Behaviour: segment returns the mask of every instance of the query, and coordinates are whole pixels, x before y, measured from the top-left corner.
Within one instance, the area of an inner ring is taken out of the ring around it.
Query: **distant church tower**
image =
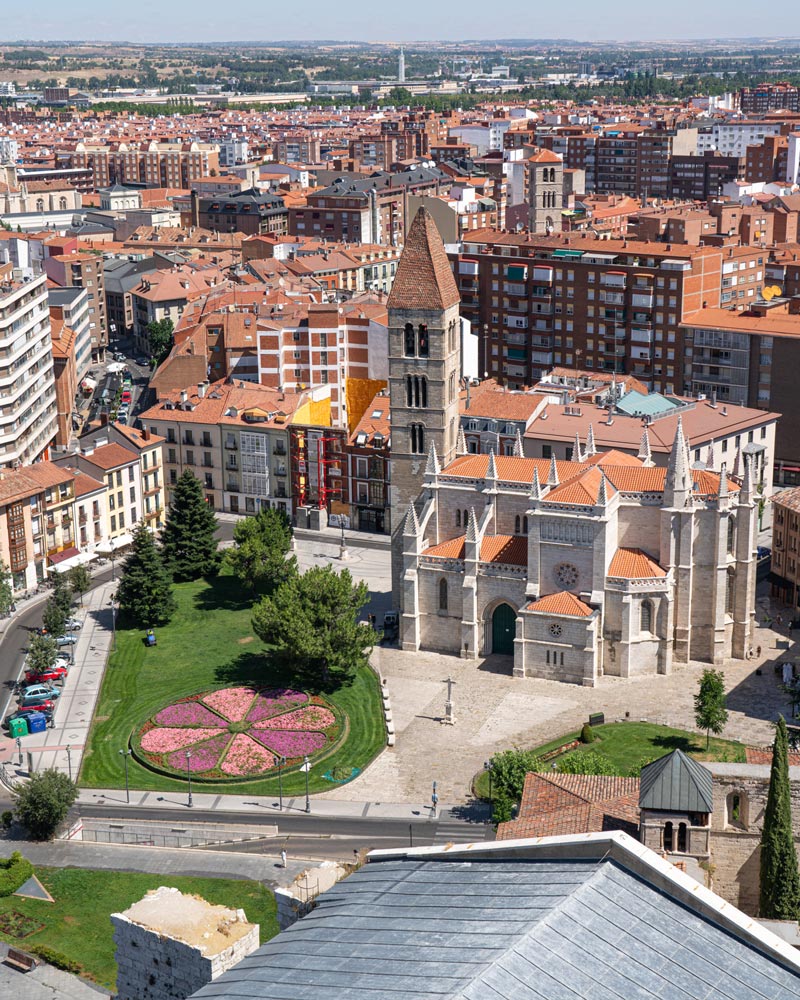
[[[401,84],[405,83],[406,78],[405,71],[405,60],[404,51],[401,46],[399,57],[398,68],[398,82]]]
[[[409,505],[416,501],[422,489],[427,459],[432,446],[442,467],[456,458],[459,419],[459,380],[461,372],[459,293],[443,243],[432,217],[425,208],[420,208],[409,229],[388,300],[389,354],[389,377],[392,463],[390,496],[393,543],[393,582],[397,580],[400,568],[394,553],[398,544],[397,559],[402,555],[402,531]]]

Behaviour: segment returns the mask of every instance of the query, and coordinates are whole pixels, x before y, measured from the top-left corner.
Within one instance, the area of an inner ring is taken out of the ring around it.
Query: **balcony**
[[[225,449],[234,451],[238,450],[238,446],[237,442],[233,439],[228,439],[225,444]]]
[[[231,492],[240,492],[240,487],[238,481],[232,480],[228,480],[225,486],[226,491]]]
[[[203,460],[202,465],[203,468],[214,468],[214,464],[213,461],[209,460]]]
[[[79,525],[85,525],[88,519],[87,515],[85,511],[81,510],[79,513],[78,521]]]

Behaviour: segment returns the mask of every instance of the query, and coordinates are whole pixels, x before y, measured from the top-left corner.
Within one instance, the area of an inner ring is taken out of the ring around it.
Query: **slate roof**
[[[711,773],[697,761],[678,749],[648,764],[641,769],[639,808],[644,809],[663,810],[683,813],[688,812],[711,813],[713,809],[712,780]]]
[[[800,976],[792,960],[776,961],[751,940],[729,930],[724,920],[715,921],[698,905],[685,906],[617,861],[498,856],[476,855],[391,858],[373,861],[321,896],[312,912],[193,995],[196,1000],[422,1000],[712,1000],[789,1000],[800,997]]]

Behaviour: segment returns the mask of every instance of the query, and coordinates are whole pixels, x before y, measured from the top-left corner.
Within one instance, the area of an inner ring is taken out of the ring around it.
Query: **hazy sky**
[[[779,5],[768,20],[760,16],[761,7],[748,0],[675,0],[660,4],[643,0],[569,0],[555,3],[550,0],[507,0],[503,3],[443,0],[402,0],[389,3],[384,0],[307,0],[303,3],[278,3],[268,0],[236,0],[227,4],[214,0],[144,0],[124,4],[116,0],[32,0],[14,3],[14,10],[0,22],[0,41],[78,39],[148,41],[221,41],[230,40],[343,39],[389,41],[482,38],[658,39],[667,38],[706,38],[767,34],[800,36],[800,8],[792,3]]]

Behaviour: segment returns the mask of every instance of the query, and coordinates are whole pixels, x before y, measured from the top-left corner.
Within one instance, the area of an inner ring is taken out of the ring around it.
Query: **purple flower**
[[[289,689],[273,689],[260,692],[253,706],[246,715],[249,722],[255,723],[288,711],[306,704],[308,700],[307,694]]]
[[[256,743],[247,734],[237,734],[222,761],[220,768],[223,773],[235,776],[262,773],[274,766],[274,758],[272,754]]]
[[[157,725],[171,727],[212,727],[223,728],[227,726],[227,722],[219,716],[210,711],[202,705],[194,701],[187,701],[174,703],[162,710],[154,717],[154,721]]]
[[[215,729],[187,728],[171,728],[155,727],[142,735],[141,740],[142,749],[148,752],[159,753],[164,753],[188,747],[197,742],[215,735]]]
[[[335,716],[329,709],[316,705],[311,705],[256,723],[254,728],[260,730],[264,729],[275,730],[312,730],[323,731],[335,724],[336,720]]]
[[[301,757],[318,751],[328,742],[326,737],[323,733],[312,731],[303,731],[257,730],[253,729],[250,734],[255,739],[279,755],[289,758]]]
[[[186,772],[187,768],[186,749],[191,752],[188,768],[192,773],[203,772],[215,768],[222,753],[226,748],[230,740],[230,735],[226,733],[193,745],[183,750],[170,754],[166,759],[166,765],[174,770]]]

